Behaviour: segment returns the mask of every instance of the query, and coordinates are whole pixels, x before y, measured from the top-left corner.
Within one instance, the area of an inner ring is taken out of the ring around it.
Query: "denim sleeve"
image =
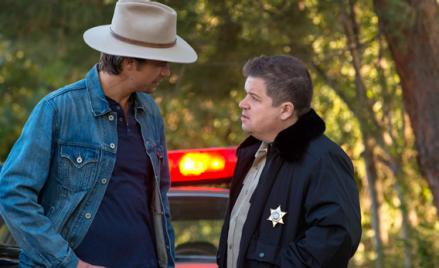
[[[38,202],[40,192],[44,186],[48,177],[56,134],[56,111],[50,100],[43,99],[34,109],[25,125],[19,138],[13,147],[0,173],[0,212],[15,239],[23,251],[35,267],[76,267],[78,258],[65,240],[54,228],[50,220],[44,215],[44,209]]]
[[[171,219],[169,203],[167,195],[171,184],[170,178],[170,174],[168,160],[168,156],[165,136],[165,132],[163,124],[163,120],[161,120],[160,137],[160,141],[163,146],[164,150],[163,155],[163,160],[160,169],[161,178],[160,179],[160,188],[162,199],[163,197],[164,210],[166,218],[166,225],[167,223],[166,230],[168,235],[169,241],[169,248],[168,250],[170,254],[170,258],[167,263],[173,267],[175,259],[175,238],[174,231],[173,227],[171,223]]]

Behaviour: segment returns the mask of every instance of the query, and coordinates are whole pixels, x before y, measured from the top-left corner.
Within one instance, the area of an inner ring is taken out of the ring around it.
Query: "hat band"
[[[117,34],[112,31],[110,27],[110,31],[113,36],[114,37],[119,40],[121,41],[135,45],[153,48],[168,48],[172,47],[176,44],[176,40],[170,43],[159,44],[155,43],[151,43],[135,40],[124,37]]]

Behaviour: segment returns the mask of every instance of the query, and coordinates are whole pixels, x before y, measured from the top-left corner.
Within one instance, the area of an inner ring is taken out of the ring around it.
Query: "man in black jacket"
[[[243,130],[250,135],[237,149],[238,160],[231,186],[229,205],[221,235],[218,257],[218,266],[227,268],[242,267],[347,267],[349,260],[357,249],[361,236],[361,219],[358,194],[351,161],[341,148],[324,135],[325,123],[310,106],[313,90],[310,76],[304,64],[296,58],[288,56],[262,56],[249,60],[243,68],[246,95],[239,105],[242,110],[241,118]]]

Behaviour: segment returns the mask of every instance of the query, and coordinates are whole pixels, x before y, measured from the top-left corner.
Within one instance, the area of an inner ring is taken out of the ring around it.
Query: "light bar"
[[[178,184],[203,183],[211,183],[228,180],[233,176],[233,172],[236,164],[236,147],[218,147],[216,148],[195,149],[179,150],[172,150],[168,151],[169,164],[170,170],[171,181],[173,185]]]

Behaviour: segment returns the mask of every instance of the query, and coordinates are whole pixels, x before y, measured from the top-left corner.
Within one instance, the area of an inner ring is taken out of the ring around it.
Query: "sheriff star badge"
[[[270,216],[267,220],[271,221],[273,225],[273,229],[278,223],[280,224],[284,224],[283,220],[283,216],[288,213],[283,211],[282,212],[280,205],[275,209],[271,209],[270,207]]]

